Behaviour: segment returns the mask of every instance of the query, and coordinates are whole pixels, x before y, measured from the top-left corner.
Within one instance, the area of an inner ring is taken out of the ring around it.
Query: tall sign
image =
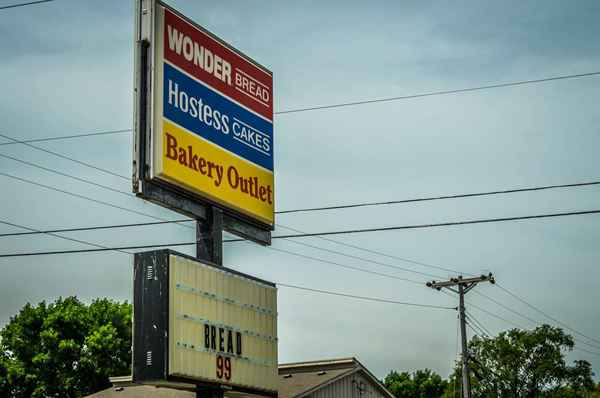
[[[138,33],[139,43],[136,71],[136,121],[134,151],[134,190],[138,195],[189,215],[196,202],[220,207],[225,214],[263,230],[271,231],[274,224],[275,192],[274,188],[273,77],[271,72],[166,5],[156,0],[140,0],[141,7]],[[154,194],[158,186],[162,194]]]
[[[183,381],[203,384],[225,386],[236,391],[266,396],[276,396],[278,385],[277,342],[277,292],[274,284],[231,270],[213,265],[167,250],[160,250],[152,252],[136,253],[134,263],[134,358],[133,377],[136,382]]]
[[[157,0],[136,0],[133,190],[138,196],[194,218],[197,222],[196,232],[197,260],[166,250],[136,253],[134,260],[133,378],[135,382],[156,384],[178,382],[195,383],[197,396],[222,397],[225,390],[254,395],[276,397],[278,381],[277,360],[277,322],[276,289],[274,284],[222,267],[222,229],[269,246],[274,225],[273,81],[271,72],[168,6]]]

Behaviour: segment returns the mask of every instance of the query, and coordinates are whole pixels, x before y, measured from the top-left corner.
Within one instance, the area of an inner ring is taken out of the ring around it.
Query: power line
[[[536,325],[540,324],[540,322],[519,312],[484,294],[476,292],[481,296],[489,300],[504,309]],[[582,340],[574,339],[580,343],[586,345],[595,349],[599,349],[600,351],[600,346],[592,344],[586,341]],[[550,318],[553,322],[560,324],[557,320]],[[580,333],[571,328],[570,330],[576,333]]]
[[[333,232],[324,234],[320,233],[311,235],[304,232],[299,235],[294,234],[282,236],[284,238],[330,235],[380,231],[402,229],[410,229],[447,226],[483,223],[523,220],[529,219],[589,214],[594,214],[600,212],[600,210],[560,213],[513,217],[487,219],[431,224],[412,225],[397,227],[390,227],[366,229]],[[532,191],[546,189],[573,187],[591,185],[598,185],[600,182],[589,182],[535,187],[483,193],[465,194],[439,197],[435,198],[410,199],[402,201],[395,201],[395,203],[403,203],[415,200],[437,200],[441,198],[449,198],[487,195],[496,192],[503,192],[501,193]],[[332,240],[328,240],[332,242],[361,250],[420,265],[450,272],[458,272],[454,270],[416,261],[388,255],[368,249],[360,248],[353,245]],[[115,189],[67,174],[61,172],[28,162],[22,161],[6,155],[0,155],[52,172],[59,174],[114,191]],[[335,208],[354,207],[365,205],[372,206],[382,202],[372,202],[372,203],[319,208],[290,210],[276,213],[277,214],[299,211],[315,211]],[[294,229],[286,226],[278,225],[284,228],[294,231]],[[107,228],[109,227],[89,227],[89,229]],[[170,222],[178,223],[183,222],[180,220],[174,220]],[[141,223],[133,225],[145,225]],[[126,192],[117,190],[122,193]],[[115,228],[119,228],[118,224]],[[82,228],[79,230],[86,230]]]
[[[288,239],[289,241],[293,243],[336,254],[384,266],[398,269],[427,276],[440,277],[405,268],[395,266],[356,256],[354,256],[336,251]],[[0,235],[0,236],[15,235],[20,235],[38,233],[43,233],[60,238],[101,248],[110,249],[105,246],[97,245],[92,243],[71,238],[63,237],[53,232],[61,232],[83,230],[80,228],[74,228],[65,230],[49,231],[42,231],[6,222],[1,222],[5,224],[15,226],[25,229],[31,232]],[[505,309],[537,325],[535,320],[515,311],[494,299],[481,293],[477,293]],[[95,183],[49,169],[43,167],[38,165],[0,154],[0,155],[10,159],[34,166],[48,171],[55,172],[62,175],[96,185]],[[143,223],[146,224],[157,224],[170,223],[174,221],[162,221],[153,223]],[[179,222],[192,221],[190,220],[173,220]],[[95,229],[102,229],[110,227],[95,227]],[[133,226],[136,224],[122,225],[122,227],[129,226]],[[570,329],[585,337],[590,338],[572,329]],[[104,188],[110,189],[112,188],[99,185]],[[115,248],[116,251],[126,252]],[[595,348],[599,348],[597,346],[589,345]],[[119,206],[118,209],[124,209]],[[308,258],[306,255],[302,257]],[[123,191],[116,191],[123,193]],[[553,318],[549,318],[555,321]],[[43,186],[47,188],[48,186]],[[106,202],[101,203],[106,204]]]
[[[386,303],[418,307],[439,309],[456,310],[456,307],[451,307],[417,303],[400,301],[385,299],[371,297],[361,296],[350,294],[344,293],[334,292],[327,290],[316,289],[281,283],[277,283],[277,286],[296,289],[324,294],[344,297],[375,302]]]
[[[344,253],[339,252],[326,249],[316,246],[290,240],[291,242],[327,252],[328,252],[352,258],[358,259],[362,261],[371,262],[380,265],[382,265],[393,268],[397,268],[404,271],[411,272],[428,276],[432,276],[436,277],[438,276],[423,273],[405,268],[397,267],[387,264],[356,256],[348,255]],[[345,268],[350,268],[347,266],[342,264],[331,262],[318,258],[308,256],[284,250],[276,249],[278,251],[313,260],[326,263],[344,267]],[[486,297],[504,308],[509,309],[503,305],[495,300],[486,296],[482,294],[485,298]],[[356,267],[350,267],[354,270],[358,270],[362,272],[372,272]],[[375,274],[381,276],[394,277],[386,274],[377,273]],[[409,281],[411,282],[421,284],[421,282],[413,281]],[[535,323],[537,323],[530,318],[526,318]],[[514,312],[518,315],[522,315],[521,314]],[[15,225],[13,224],[7,223],[10,225]],[[159,224],[158,222],[153,224]]]
[[[370,301],[403,305],[420,307],[444,309],[456,309],[453,307],[447,307],[435,305],[423,304],[399,301],[355,295],[310,288],[281,283],[276,284],[280,286],[308,291],[316,292],[324,294],[333,295]],[[48,235],[62,239],[107,249],[107,247],[101,245],[58,235],[51,233],[47,233]],[[0,220],[0,223],[28,230],[35,231],[37,230],[28,227]],[[126,254],[133,254],[120,250],[116,250]]]
[[[420,307],[456,310],[456,307],[450,307],[434,305],[405,302],[369,297],[329,291],[318,289],[304,287],[281,283],[277,283],[280,286],[325,294],[351,298],[370,301]],[[100,249],[111,250],[115,250],[127,254],[133,254],[116,248],[112,248],[85,241],[58,235],[51,233],[47,233],[48,235],[62,239],[89,245],[94,246]],[[0,220],[0,223],[32,231],[42,232],[32,228],[9,222]],[[320,259],[301,255],[303,257],[331,264],[340,265],[340,264],[335,263]],[[371,273],[370,271],[354,267],[350,267],[353,269]],[[377,273],[377,275],[390,277],[396,279],[400,279],[393,276]],[[299,255],[296,253],[285,251],[282,251],[289,254]],[[100,250],[92,250],[96,252]]]
[[[294,285],[279,283],[277,284],[281,286],[320,293],[370,301],[395,304],[419,307],[456,310],[456,307],[450,307],[399,301],[355,295],[305,287]],[[423,282],[416,281],[377,272],[334,262],[289,251],[281,249],[269,248],[276,251],[336,266],[361,272],[422,285]],[[111,248],[113,250],[119,250],[157,247],[196,244],[196,242],[191,243],[184,243],[165,245],[157,245],[129,246],[117,248]],[[97,252],[112,250],[109,248],[99,248],[95,249],[88,249],[54,252],[47,252],[44,254],[63,254],[68,253]],[[0,255],[0,257],[7,257],[4,255]]]
[[[31,148],[50,154],[63,159],[68,160],[83,166],[94,169],[113,176],[130,181],[132,178],[122,175],[118,174],[106,169],[95,166],[86,162],[81,161],[68,156],[63,155],[57,152],[51,151],[41,147],[31,144],[27,142],[16,139],[0,133],[0,136],[13,142],[14,143],[22,144]]]
[[[345,253],[324,248],[289,239],[290,242],[323,251],[363,261],[372,263],[390,268],[396,269],[407,272],[418,274],[429,277],[441,278],[441,276],[420,272],[415,270],[396,266],[361,257],[352,255]],[[11,236],[17,236],[28,235],[38,233],[43,233],[52,234],[58,232],[70,232],[81,231],[83,228],[68,228],[70,229],[56,230],[49,230],[45,231],[37,230],[32,230],[27,232],[0,234],[0,237]],[[154,225],[168,223],[171,221],[158,221],[160,222],[144,223],[146,225]],[[125,227],[138,226],[143,223],[136,223],[138,224],[128,224],[117,226],[120,227]],[[96,227],[93,229],[105,229],[111,227]],[[177,220],[183,222],[191,221],[193,220]]]
[[[560,80],[590,77],[600,75],[600,71],[586,73],[563,75],[545,78],[519,81],[490,85],[486,85],[460,89],[450,90],[443,90],[417,94],[369,100],[365,100],[318,106],[292,109],[274,112],[276,114],[296,113],[309,111],[358,105],[382,102],[386,102],[425,97],[460,93],[483,90],[539,83]],[[94,133],[86,133],[75,135],[50,137],[40,139],[24,140],[19,143],[25,143],[66,139],[116,133],[131,132],[131,129],[123,129],[104,132]],[[52,1],[54,0],[42,0],[42,1],[6,6],[4,8],[18,7],[19,6]],[[14,144],[12,143],[2,143],[0,146]]]
[[[551,189],[600,185],[600,181],[592,181],[577,183],[543,186],[484,192],[442,196],[425,198],[410,199],[386,202],[375,202],[346,205],[291,210],[275,212],[277,214],[282,214],[296,212],[316,211],[366,206],[373,206],[397,203],[405,203],[421,201],[461,198],[477,196],[491,195],[544,190]],[[97,183],[36,164],[18,159],[7,155],[0,154],[0,156],[51,172],[105,189],[115,192],[132,196],[128,193],[108,186]],[[502,218],[487,220],[474,220],[461,222],[413,226],[404,226],[399,229],[408,229],[468,224],[505,221],[520,220],[531,218],[540,218],[554,216],[559,216],[557,215],[548,215],[506,218]],[[0,134],[0,136],[10,140],[16,143],[20,143],[35,149],[40,150],[91,168],[125,179],[129,180],[129,178],[81,161],[66,156],[56,152],[50,151],[17,139]],[[443,268],[420,263],[420,265],[436,268]],[[389,229],[378,229],[372,230],[390,230]],[[577,214],[591,214],[582,212]],[[574,213],[563,215],[576,215]],[[366,230],[361,230],[361,232],[369,232]],[[417,263],[417,262],[410,260],[410,262]],[[454,271],[445,269],[447,271],[455,272]],[[396,229],[394,226],[390,229]]]
[[[134,195],[130,192],[125,191],[113,188],[109,186],[93,182],[87,179],[82,178],[65,173],[34,163],[3,154],[0,153],[0,157],[12,160],[23,164],[43,170],[52,173],[79,181],[88,184],[130,197],[134,197]]]
[[[466,309],[466,317],[482,331],[485,336],[491,337],[493,334],[478,320],[468,311]]]
[[[282,239],[326,236],[391,231],[397,230],[418,229],[454,226],[488,223],[515,221],[571,216],[596,214],[600,213],[600,210],[584,210],[577,211],[540,214],[536,215],[495,218],[479,219],[438,223],[420,224],[397,226],[370,228],[345,230],[307,233],[301,233],[273,236],[272,239]],[[66,194],[127,211],[132,211],[136,214],[142,215],[160,220],[162,224],[175,223],[180,223],[194,220],[165,220],[143,213],[77,194],[51,186],[43,184],[5,173],[0,172],[0,175],[17,180]],[[136,226],[153,225],[157,223],[133,223],[131,224],[122,224],[118,225],[85,227],[77,228],[78,231],[101,229],[131,227]],[[450,271],[452,270],[406,259],[401,260],[406,261],[422,265]],[[242,242],[246,239],[234,239],[224,240],[224,242]],[[381,253],[367,249],[351,246],[363,250],[377,254]],[[73,229],[58,229],[51,232],[65,232]],[[13,234],[5,234],[0,236],[10,236]],[[388,256],[394,258],[400,257]]]
[[[368,202],[340,205],[306,208],[276,211],[275,214],[286,214],[302,212],[324,211],[331,210],[378,206],[441,200],[486,196],[537,191],[555,189],[559,189],[600,185],[600,181],[588,181],[575,183],[516,188],[483,192],[444,195],[431,197],[416,198],[375,202]],[[14,138],[0,134],[0,136],[12,141],[13,142],[0,144],[0,145],[23,144],[35,149],[43,151],[54,155],[114,176],[129,180],[130,178],[122,175],[116,174],[110,171],[91,164],[74,159],[53,151],[49,151],[43,148],[29,144],[30,142],[41,141],[46,141],[54,139],[79,137],[77,136],[67,136],[24,141],[20,141]],[[130,130],[117,130],[85,134],[78,136],[84,136],[104,134],[112,134],[119,132],[132,131]],[[46,168],[9,157],[10,159],[22,162],[52,172],[61,173],[53,169]],[[109,187],[103,187],[110,190],[115,190]],[[68,177],[74,177],[66,175]]]
[[[527,328],[515,322],[511,321],[481,307],[476,305],[471,302],[468,302],[469,306],[474,308],[488,315],[497,319],[505,322],[520,329],[527,329]]]
[[[291,238],[334,235],[354,234],[359,233],[379,232],[399,230],[418,229],[476,224],[526,220],[580,215],[599,214],[600,210],[586,210],[582,211],[576,211],[556,213],[540,214],[536,215],[493,218],[437,223],[396,226],[345,230],[298,234],[281,235],[273,238]],[[243,239],[233,239],[229,242],[240,241]]]
[[[361,257],[349,255],[340,252],[334,251],[316,246],[290,240],[287,240],[294,243],[320,250],[368,262],[373,262],[376,264],[388,266],[392,268],[399,268],[397,267],[382,263],[372,261]],[[479,292],[476,293],[506,310],[531,322],[535,325],[539,324],[539,322],[523,314],[518,312],[489,296]],[[274,249],[276,250],[317,261],[335,264],[336,266],[341,264],[330,262],[317,258],[307,256],[278,249]],[[471,315],[472,322],[476,324],[475,326],[481,329],[487,335],[491,336],[491,333],[478,321]],[[580,340],[579,343],[587,345],[595,349],[600,349],[600,347],[589,343],[585,341]],[[400,269],[404,271],[416,273],[427,276],[430,274],[425,274],[420,272],[403,268]],[[387,274],[383,274],[376,273],[379,275],[385,276]],[[409,281],[414,283],[416,281]],[[576,332],[574,329],[570,329]]]
[[[111,248],[93,243],[66,237],[49,233],[49,235],[64,239],[97,247],[97,249],[87,249],[63,251],[50,252],[30,254],[28,253],[20,254],[19,256],[50,254],[80,253],[85,252],[113,251],[119,251],[128,254],[132,254],[123,250],[127,249],[146,248],[172,246],[196,244],[198,242],[184,243],[175,243],[167,245],[160,244],[156,245],[132,246],[115,248]],[[338,266],[345,268],[376,275],[418,284],[422,284],[422,282],[401,278],[395,276],[372,271],[357,267],[349,266],[342,264],[280,249],[270,248],[277,251],[308,259]],[[499,316],[471,303],[471,306],[496,318],[512,324],[522,329],[522,326]],[[1,223],[33,231],[42,232],[28,227],[4,221],[0,221]],[[537,322],[515,311],[511,310],[510,311],[536,324]],[[506,309],[507,307],[495,300],[484,295],[487,298]],[[478,322],[478,326],[489,335],[489,331]],[[599,348],[583,341],[579,342],[590,346],[594,348]],[[580,333],[570,327],[569,329],[579,334]],[[588,350],[580,349],[583,351],[596,354]],[[11,255],[0,255],[0,257],[8,257]],[[472,321],[476,322],[473,316],[471,315]],[[554,322],[560,322],[553,318]],[[445,307],[451,309],[454,307]]]
[[[23,229],[40,233],[44,233],[50,236],[58,238],[65,240],[83,244],[96,247],[97,248],[110,249],[106,246],[78,239],[68,237],[59,235],[51,232],[43,232],[32,228],[2,220],[0,220],[1,224],[7,225]],[[131,253],[123,250],[115,249],[115,251],[130,255]]]
[[[455,94],[477,91],[517,86],[562,80],[588,77],[600,75],[600,71],[585,73],[578,74],[562,75],[538,79],[526,80],[512,82],[478,86],[474,87],[458,89],[436,91],[424,93],[401,96],[383,98],[333,104],[292,109],[275,112],[275,114],[286,114],[328,109],[378,103],[395,101],[419,98],[444,95]]]
[[[356,256],[349,255],[341,252],[334,251],[303,243],[289,240],[294,243],[337,254],[389,267],[397,268],[409,272],[430,276],[439,277],[434,275],[399,267],[394,266]],[[85,228],[74,228],[65,230],[45,231],[36,230],[31,228],[21,226],[21,228],[26,229],[31,232],[23,233],[5,234],[0,236],[21,235],[39,233],[44,233],[61,238],[102,248],[111,249],[106,247],[93,244],[88,242],[75,239],[67,238],[54,234],[54,232],[62,232],[87,229]],[[98,184],[48,168],[5,155],[0,155],[10,159],[36,167],[84,182],[92,184],[100,187],[129,195],[129,194],[123,191],[115,190],[109,187]],[[485,297],[506,309],[536,324],[536,321],[507,307],[495,300],[482,294],[481,295]],[[114,207],[124,210],[125,208],[104,202],[98,201],[94,199],[75,194],[78,197]],[[192,220],[177,220],[169,221],[165,220],[158,223],[143,223],[144,224],[156,224],[191,221]],[[1,173],[6,176],[24,181],[26,180],[3,173]],[[142,223],[123,225],[121,227],[140,225]],[[55,188],[40,184],[35,184],[50,189]],[[103,229],[111,227],[92,227],[95,229]],[[579,334],[589,339],[594,340],[576,331]],[[9,225],[18,226],[17,224],[5,223]],[[65,190],[57,190],[60,192],[67,193]],[[143,215],[153,217],[144,213],[140,213]],[[339,244],[343,243],[331,240]],[[568,184],[572,186],[577,186],[574,184]],[[26,182],[34,183],[31,180]],[[116,249],[118,252],[123,250]],[[549,318],[555,321],[557,321],[553,318]],[[359,248],[357,245],[353,247]],[[132,210],[127,208],[127,211]],[[135,214],[141,214],[137,212]],[[381,254],[376,252],[376,254]],[[597,347],[592,345],[592,347]]]
[[[22,257],[42,255],[76,254],[82,253],[107,251],[114,250],[124,250],[143,249],[160,247],[179,246],[185,246],[196,245],[198,242],[177,242],[179,243],[160,244],[134,245],[109,248],[84,249],[32,252],[5,254],[0,254],[0,258],[17,257]],[[421,285],[425,284],[423,282],[409,279],[356,267],[322,259],[278,248],[269,247],[269,249],[279,252],[336,266],[361,272],[380,276]]]
[[[499,306],[505,310],[510,312],[530,322],[535,325],[542,323],[523,314],[496,300],[489,296],[482,293],[476,292],[476,293]],[[592,344],[586,341],[582,340],[577,341],[595,349],[600,350],[600,346]],[[561,324],[553,319],[552,320],[556,323]],[[570,329],[574,332],[579,333],[573,329]]]
[[[494,313],[483,308],[472,303],[469,303],[469,307],[470,306],[492,317],[505,322],[514,326],[520,329],[528,329],[519,324],[502,317]],[[584,349],[578,347],[574,347],[574,349],[589,353],[595,355],[599,355],[600,357],[600,353],[594,352]],[[580,343],[584,343],[582,341],[578,341],[574,339],[576,341]]]
[[[91,249],[58,250],[57,251],[29,252],[5,254],[0,254],[0,258],[21,257],[27,257],[45,255],[51,255],[74,254],[87,253],[111,251],[125,250],[142,249],[177,246],[185,246],[196,245],[198,242],[180,242],[178,243],[138,245],[132,245],[115,247],[111,247]]]
[[[19,181],[23,182],[47,189],[65,194],[74,197],[90,201],[99,204],[117,209],[128,212],[134,214],[139,215],[157,220],[164,222],[169,221],[158,217],[154,216],[150,214],[139,211],[114,204],[89,197],[64,190],[51,186],[43,184],[30,180],[20,177],[15,176],[4,172],[0,172],[0,175]],[[67,232],[65,231],[57,231],[60,232]],[[182,226],[189,227],[184,225]]]
[[[505,310],[510,312],[534,324],[535,325],[539,324],[540,322],[525,315],[520,313],[513,309],[509,307],[489,296],[482,293],[476,292],[474,293],[476,293],[482,297],[483,297],[499,306]]]
[[[266,247],[269,249],[274,251],[288,254],[294,256],[340,267],[365,273],[379,276],[402,281],[411,283],[416,284],[420,286],[424,285],[424,282],[396,276],[375,271],[369,270],[362,268],[331,261],[294,252],[283,249],[276,248],[272,247]]]
[[[321,236],[317,236],[318,239],[361,251],[372,254],[374,254],[407,263],[418,265],[428,268],[440,270],[448,272],[466,275],[474,276],[474,275],[456,270],[435,265],[430,264],[415,260],[397,256],[388,254],[383,252],[371,249],[365,248],[360,246]],[[307,233],[301,230],[279,224],[276,224],[276,226],[289,230],[300,233]]]
[[[178,223],[193,222],[196,220],[186,219],[182,219],[180,220],[172,220],[151,222],[137,223],[124,224],[101,226],[88,227],[72,228],[54,229],[48,230],[37,230],[29,232],[22,232],[8,233],[0,234],[0,237],[23,236],[37,234],[55,233],[88,231],[93,230],[113,229],[134,227],[147,226],[167,224]]]
[[[21,3],[4,6],[0,6],[0,10],[8,9],[13,8],[21,7],[30,5],[34,5],[43,3],[47,3],[52,1],[54,0],[36,0],[38,1],[34,1],[23,3]]]
[[[280,286],[325,294],[351,298],[370,301],[403,305],[428,308],[447,309],[456,309],[453,307],[448,307],[435,305],[407,302],[385,299],[370,297],[354,295],[346,293],[342,293],[325,290],[304,287],[300,286],[281,283],[276,284]],[[99,248],[110,249],[104,246],[89,242],[70,238],[50,233],[48,235],[62,239],[98,247]],[[24,226],[0,220],[0,223],[24,229],[35,231],[34,229]],[[116,250],[126,254],[134,254],[120,250]]]
[[[133,196],[131,193],[115,189],[111,187],[96,183],[92,181],[71,175],[30,162],[6,155],[0,153],[0,157],[2,157],[50,172],[98,187],[102,188],[131,197]],[[304,243],[295,241],[290,239],[289,241],[293,243],[340,255],[364,261],[413,273],[422,274],[420,275],[442,278],[439,276],[420,272],[405,268],[395,266],[351,255],[344,253],[322,248]],[[56,232],[68,232],[81,231],[83,228],[71,228],[64,230],[46,231],[34,230],[30,229],[30,232],[6,234],[2,234],[1,236],[10,236],[29,235],[37,233],[45,233],[55,236],[59,236],[53,234]],[[149,224],[158,224],[167,223],[170,221],[160,221],[162,222],[148,223]],[[108,227],[98,227],[97,229],[104,229]],[[184,221],[192,221],[190,220],[181,220]],[[131,224],[126,226],[132,226]]]
[[[537,215],[482,219],[436,223],[373,228],[331,231],[308,233],[301,233],[273,236],[272,239],[282,239],[312,237],[352,234],[375,232],[381,232],[397,230],[417,229],[465,225],[487,223],[515,221],[570,216],[594,214],[600,213],[600,210],[585,210],[580,211],[540,214]],[[5,173],[0,172],[0,175],[4,176],[66,194],[127,211],[131,210],[105,202],[43,184]],[[154,225],[158,223],[137,223],[102,226],[85,227],[77,228],[78,231],[101,229],[133,227],[137,226]],[[132,210],[138,214],[157,219],[163,222],[159,224],[177,223],[181,223],[194,220],[163,220],[150,215]],[[227,243],[247,241],[244,238],[223,240]],[[56,229],[51,232],[67,232],[74,229]],[[422,265],[431,266],[424,263],[404,259],[401,261],[407,261]],[[380,253],[366,249],[362,249],[379,255]],[[3,234],[2,236],[13,236],[13,234]],[[435,267],[437,268],[452,271],[449,269]],[[389,256],[393,258],[399,257]]]
[[[295,209],[292,210],[278,211],[277,214],[285,214],[303,212],[323,211],[364,207],[399,204],[430,201],[485,196],[537,191],[564,188],[580,187],[596,185],[600,185],[600,181],[591,181],[587,182],[530,187],[522,188],[516,188],[483,192],[458,194],[408,199],[376,202],[368,202],[351,204]]]
[[[113,250],[122,250],[143,249],[159,247],[180,246],[186,246],[198,244],[196,242],[178,242],[180,243],[160,244],[138,245],[125,246],[110,248],[82,249],[36,252],[22,253],[0,254],[0,258],[17,257],[22,257],[40,255],[78,254],[80,253],[95,252],[99,252]],[[388,278],[408,282],[422,286],[425,282],[408,279],[396,276],[349,265],[343,264],[306,255],[283,249],[268,247],[271,250],[287,254],[306,259],[336,266],[343,268]]]
[[[289,239],[285,239],[286,241],[325,252],[334,254],[374,264],[398,270],[411,273],[418,274],[424,276],[437,278],[441,278],[443,277],[431,274],[418,271],[411,269],[384,263],[366,258],[345,253],[301,242]]]
[[[482,336],[483,337],[487,337],[487,334],[478,328],[473,324],[470,322],[468,316],[467,319],[465,322],[466,325],[470,328],[473,333],[473,334]]]
[[[576,330],[572,328],[568,325],[561,321],[551,316],[537,307],[530,303],[525,300],[501,285],[497,285],[500,289],[514,298],[545,317],[558,324],[564,327],[572,332],[577,334],[589,340],[600,344],[600,340],[591,337]]]
[[[0,234],[0,238],[4,237],[21,236],[50,233],[75,232],[95,230],[112,229],[147,226],[177,223],[193,222],[195,220],[185,219],[173,220],[151,222],[121,224],[101,226],[82,227],[44,230],[36,230],[28,232],[17,232]],[[366,252],[383,256],[393,259],[414,264],[446,271],[460,273],[459,271],[432,265],[421,262],[387,254],[382,252],[373,250],[323,237],[316,237],[324,240]],[[337,254],[388,267],[432,277],[441,278],[441,276],[437,276],[433,274],[424,273],[406,268],[395,266],[360,257],[307,244],[291,240],[287,240],[294,243]],[[294,231],[301,232],[300,230],[281,225],[277,226]],[[462,274],[470,275],[467,272]],[[273,237],[275,240],[277,237]]]
[[[600,213],[600,209],[584,211],[544,214],[539,215],[475,220],[430,224],[412,225],[351,230],[331,231],[310,233],[273,236],[271,239],[297,238],[347,234],[366,233],[370,232],[425,228],[486,223],[518,220],[535,219]],[[94,202],[121,209],[122,210],[135,212],[138,214],[157,219],[166,223],[178,221],[176,220],[168,221],[143,213],[104,202],[77,194],[65,191],[8,174],[0,172],[0,175],[9,177],[60,192],[66,193],[73,196],[90,200]],[[69,251],[59,251],[55,252],[16,253],[0,255],[0,257],[17,257],[25,255],[31,256],[36,255],[61,254],[72,253]],[[193,245],[197,242],[186,242],[184,243],[165,244],[125,247],[129,249],[155,247]],[[239,238],[240,239],[229,239],[223,241],[225,242],[244,242],[247,240]],[[147,225],[144,223],[139,223],[136,225]]]
[[[571,187],[594,185],[600,184],[600,182],[586,182],[582,183],[578,183],[535,187],[498,191],[445,196],[434,198],[411,199],[392,202],[395,203],[406,203],[412,201],[437,200],[444,198],[453,198],[473,196],[478,196],[503,193],[519,192]],[[97,183],[36,164],[19,159],[6,155],[0,154],[0,156],[38,168],[50,172],[70,178],[105,189],[132,197],[129,193],[104,185]],[[92,168],[125,178],[126,177],[115,174],[107,170],[101,169],[97,167],[65,156],[61,154],[43,149],[1,134],[0,135],[17,143],[22,143],[33,148],[38,149]],[[368,203],[330,207],[307,209],[302,209],[280,212],[281,213],[299,211],[313,211],[339,208],[365,206],[372,206],[380,204],[393,203],[391,202],[374,202]],[[431,226],[441,226],[465,224],[486,222],[515,220],[516,218],[469,221],[462,222],[458,224],[448,223],[437,225],[428,225]],[[456,270],[450,270],[439,267],[417,262],[413,260],[402,259],[406,261],[425,266],[453,272]],[[426,227],[424,226],[409,226],[411,228]],[[67,193],[64,190],[56,189],[60,192]],[[532,217],[546,217],[544,216],[529,216]],[[401,228],[408,229],[409,225]],[[344,244],[336,241],[332,241],[339,244]],[[518,218],[525,219],[528,217]],[[50,188],[48,185],[44,187]],[[327,239],[322,237],[320,239]]]
[[[302,112],[320,109],[344,107],[371,103],[392,101],[438,95],[445,95],[480,90],[514,86],[567,79],[579,78],[599,75],[600,71],[582,74],[557,76],[548,78],[490,85],[454,90],[440,91],[421,94],[328,105],[315,107],[280,111],[274,113],[279,114]],[[285,213],[334,209],[341,208],[356,207],[435,200],[508,193],[599,184],[599,182],[572,184],[565,185],[471,194],[457,195],[433,198],[423,198],[410,200],[348,205],[317,209],[302,209],[278,212]],[[503,219],[477,220],[455,223],[431,224],[427,226],[435,226],[457,225],[474,223],[519,220],[537,218],[596,213],[600,211],[585,211],[579,212],[509,218]],[[455,309],[450,307],[433,306],[356,296],[289,285],[279,284],[288,287],[348,297],[400,304],[421,306],[434,308]],[[5,224],[29,230],[26,234],[33,233],[44,233],[52,236],[109,250],[119,250],[38,230],[16,224],[0,221]],[[127,177],[110,172],[85,163],[32,145],[27,145],[31,147],[119,177],[129,180]],[[550,319],[591,340],[598,341],[576,331],[501,287],[506,292]],[[14,143],[25,144],[29,142],[44,141],[115,133],[131,130],[123,130],[107,133],[94,133],[75,136],[56,137],[48,139],[41,139],[26,141],[15,141]],[[1,6],[0,10],[50,2],[54,0],[39,0],[30,2]],[[403,229],[426,226],[419,226],[392,227],[383,229],[361,230],[356,232],[367,232],[379,230]],[[355,256],[350,256],[354,258],[404,270],[411,272],[419,272],[392,266]],[[158,223],[143,223],[146,225],[190,221],[190,220],[162,221]],[[21,161],[23,163],[49,171],[57,172],[32,163]],[[129,194],[100,184],[94,184],[100,187],[122,193]],[[83,182],[92,183],[64,173],[56,172],[64,176],[77,179]],[[311,247],[344,255],[346,254],[296,242]],[[349,231],[344,232],[328,232],[327,235],[343,233],[356,233]],[[1,173],[9,178],[20,178]],[[19,161],[18,159],[3,155],[4,157]],[[154,218],[155,217],[138,212],[136,213]],[[128,209],[112,205],[112,206],[124,210]],[[314,234],[307,234],[303,236],[318,236]],[[284,235],[276,238],[288,239]],[[97,203],[107,204],[107,203],[93,200]],[[8,145],[13,143],[3,143],[2,145]],[[41,184],[37,185],[50,188]],[[96,227],[99,229],[108,227]],[[68,192],[57,190],[64,193]],[[11,138],[1,135],[6,138]]]
[[[120,130],[112,130],[96,132],[77,134],[73,135],[61,136],[56,136],[43,138],[23,140],[19,142],[12,142],[0,143],[0,146],[15,145],[20,143],[24,143],[45,142],[57,140],[64,140],[69,139],[86,137],[107,135],[118,134],[132,131],[132,129],[122,129]]]

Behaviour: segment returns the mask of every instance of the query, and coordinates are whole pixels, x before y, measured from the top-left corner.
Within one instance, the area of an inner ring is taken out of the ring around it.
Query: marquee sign
[[[239,391],[259,393],[263,395],[276,395],[278,383],[277,346],[277,291],[274,284],[228,269],[214,266],[168,250],[135,254],[134,281],[134,382],[154,382],[162,380],[183,381],[224,385]]]
[[[153,0],[143,0],[139,36],[148,43],[147,58],[139,56],[139,64],[146,64],[139,73],[137,115],[145,116],[136,126],[137,144],[135,149],[134,186],[140,196],[144,196],[143,181],[159,183],[216,205],[271,229],[274,225],[273,92],[273,78],[272,73],[161,2]]]

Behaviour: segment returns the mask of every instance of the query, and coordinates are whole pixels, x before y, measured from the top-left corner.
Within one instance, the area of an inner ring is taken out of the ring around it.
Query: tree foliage
[[[447,382],[439,375],[428,369],[419,370],[411,374],[407,372],[399,373],[395,371],[391,371],[384,379],[384,384],[388,390],[398,398],[437,398],[441,396],[446,388]]]
[[[573,349],[574,339],[559,328],[543,325],[533,330],[514,329],[500,333],[496,338],[482,338],[475,336],[469,343],[469,365],[472,371],[471,383],[474,398],[566,397],[588,397],[595,387],[592,377],[593,373],[589,362],[578,360],[569,366],[565,361],[564,353]],[[450,378],[450,385],[460,385],[462,374],[461,366],[457,366]]]
[[[591,363],[577,359],[570,365],[566,363],[565,353],[573,349],[574,339],[559,328],[543,325],[533,330],[523,330],[515,329],[503,332],[494,338],[486,338],[474,337],[469,343],[469,361],[473,398],[600,398],[600,384],[593,384]],[[447,381],[428,369],[418,371],[413,373],[391,371],[384,380],[384,385],[398,398],[412,397],[443,398],[462,398],[462,365],[458,363]]]
[[[117,303],[107,299],[97,299],[87,306],[74,297],[68,297],[49,304],[42,302],[35,306],[28,304],[21,309],[0,332],[0,396],[17,398],[26,397],[80,397],[110,386],[108,376],[129,374],[131,363],[131,305],[127,303]]]

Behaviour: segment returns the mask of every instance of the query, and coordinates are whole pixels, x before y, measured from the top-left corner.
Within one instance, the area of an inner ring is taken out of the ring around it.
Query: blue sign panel
[[[165,117],[193,133],[247,160],[268,170],[273,172],[273,124],[210,89],[164,62],[163,112]]]

